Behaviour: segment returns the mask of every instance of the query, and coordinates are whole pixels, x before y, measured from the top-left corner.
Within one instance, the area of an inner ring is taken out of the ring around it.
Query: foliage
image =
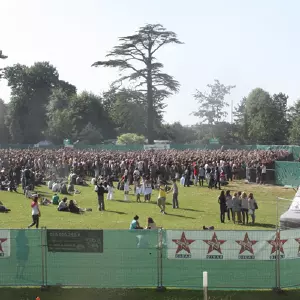
[[[107,56],[108,60],[95,62],[92,66],[114,67],[119,69],[122,75],[114,84],[121,85],[128,80],[139,92],[144,93],[144,104],[147,108],[147,132],[149,144],[152,144],[154,139],[154,129],[155,105],[161,104],[163,100],[172,94],[178,92],[179,88],[179,83],[171,76],[162,72],[163,64],[157,61],[155,55],[158,50],[162,47],[169,44],[183,44],[178,39],[176,34],[171,31],[167,31],[161,24],[148,24],[142,27],[133,35],[119,38],[120,45],[114,47],[112,51]]]
[[[288,121],[290,122],[289,135],[289,143],[292,144],[300,144],[300,100],[299,100],[289,109],[288,114]]]
[[[145,136],[141,135],[138,135],[134,133],[126,133],[117,137],[117,144],[120,145],[140,144],[144,144],[145,142]]]
[[[282,138],[282,136],[279,136],[281,129],[277,122],[274,122],[274,117],[281,124],[283,123],[282,116],[283,112],[278,109],[284,110],[284,101],[286,101],[285,96],[282,94],[278,96],[275,96],[275,101],[265,90],[258,88],[252,91],[247,98],[246,103],[246,109],[245,111],[247,120],[248,134],[249,139],[252,143],[265,144],[271,144],[275,141]]]
[[[225,101],[225,96],[230,94],[231,89],[235,88],[235,86],[226,86],[222,84],[216,79],[213,84],[209,84],[206,86],[210,89],[210,93],[204,92],[197,90],[194,96],[195,100],[198,102],[199,106],[198,110],[192,113],[195,116],[199,117],[202,122],[210,124],[215,124],[222,121],[227,115],[225,108],[230,105]]]

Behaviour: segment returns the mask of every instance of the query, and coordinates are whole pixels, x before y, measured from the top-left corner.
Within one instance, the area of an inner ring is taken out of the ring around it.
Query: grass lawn
[[[106,300],[122,300],[126,299],[137,300],[187,300],[199,300],[203,299],[202,295],[202,291],[178,290],[169,290],[160,294],[154,290],[146,289],[124,290],[116,290],[78,289],[80,288],[70,289],[52,288],[48,291],[42,292],[38,289],[34,288],[0,288],[1,299],[10,300],[20,299],[21,300],[34,300],[38,295],[41,300],[80,300],[84,299],[91,300],[97,300],[101,299]],[[300,291],[291,291],[286,292],[284,295],[278,295],[271,291],[261,291],[249,292],[245,291],[241,292],[223,292],[219,291],[209,292],[209,300],[275,300],[285,298],[283,299],[295,300],[300,298]]]
[[[114,229],[128,229],[133,216],[137,214],[140,216],[140,224],[145,227],[147,217],[152,217],[158,226],[161,226],[167,229],[201,229],[203,225],[209,226],[214,225],[216,229],[228,230],[231,229],[244,229],[246,226],[238,225],[234,225],[232,221],[226,221],[225,224],[221,224],[219,218],[219,207],[217,200],[219,194],[219,190],[210,190],[206,187],[198,187],[192,186],[188,188],[179,187],[179,209],[172,209],[171,202],[171,193],[167,198],[167,204],[166,215],[162,215],[156,205],[157,194],[156,190],[152,198],[152,203],[137,203],[133,194],[130,195],[130,202],[123,202],[124,197],[122,192],[116,191],[114,195],[115,200],[111,201],[106,201],[106,212],[99,212],[97,209],[97,198],[92,185],[88,187],[76,187],[82,193],[74,196],[69,196],[68,199],[75,199],[81,208],[92,208],[93,212],[87,212],[80,215],[76,215],[66,212],[58,212],[55,205],[41,207],[42,216],[40,221],[42,226],[49,228],[83,228],[87,229],[91,228]],[[259,208],[256,213],[257,217],[257,225],[248,227],[252,229],[268,229],[273,228],[276,223],[276,197],[281,197],[291,199],[294,197],[294,191],[274,186],[263,186],[246,184],[242,182],[234,182],[227,187],[233,192],[238,191],[253,192],[254,196],[258,203]],[[0,228],[26,228],[31,222],[31,213],[30,200],[25,198],[24,194],[19,194],[7,192],[0,192],[0,200],[13,211],[9,213],[0,215]],[[53,194],[46,186],[36,188],[38,192],[51,199]],[[279,212],[282,213],[289,207],[290,202],[284,200],[279,206]]]

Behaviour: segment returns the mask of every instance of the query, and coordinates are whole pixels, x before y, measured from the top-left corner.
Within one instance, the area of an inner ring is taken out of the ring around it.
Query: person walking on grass
[[[174,209],[179,208],[178,199],[178,188],[175,177],[173,180],[172,178],[173,183],[171,188],[169,192],[168,193],[172,192],[173,194],[172,202],[173,208]]]
[[[33,200],[31,204],[32,212],[32,220],[33,222],[27,227],[29,228],[33,227],[35,225],[37,229],[39,226],[39,219],[41,215],[41,214],[38,202],[38,196],[34,196]]]
[[[157,204],[160,209],[160,212],[164,214],[166,214],[165,210],[166,202],[166,185],[161,184],[159,187],[159,192],[158,197]]]

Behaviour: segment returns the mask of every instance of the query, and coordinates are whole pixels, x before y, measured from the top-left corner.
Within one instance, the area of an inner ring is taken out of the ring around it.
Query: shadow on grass
[[[189,208],[178,208],[181,210],[185,211],[198,212],[205,212],[203,211]]]
[[[127,213],[123,212],[110,210],[106,210],[106,212],[115,213],[116,214],[123,215],[127,215]]]
[[[197,218],[182,215],[176,214],[172,214],[167,212],[167,215],[170,216],[178,217],[188,219],[195,219]]]

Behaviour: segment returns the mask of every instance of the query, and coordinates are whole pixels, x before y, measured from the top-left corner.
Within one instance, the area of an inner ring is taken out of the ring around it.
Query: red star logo
[[[0,239],[0,252],[4,253],[2,246],[2,242],[3,243],[7,241],[7,237],[6,239]]]
[[[209,245],[208,251],[207,255],[208,254],[215,250],[221,254],[222,254],[221,245],[227,241],[225,240],[218,240],[216,234],[217,233],[214,233],[211,240],[203,240],[205,243]]]
[[[173,239],[172,241],[178,245],[176,252],[176,254],[183,250],[190,254],[190,249],[189,245],[193,243],[196,240],[190,240],[186,239],[185,233],[183,232],[181,236],[181,239]]]
[[[236,241],[241,247],[239,254],[241,254],[245,252],[246,251],[247,251],[254,255],[253,245],[257,243],[257,241],[251,241],[249,238],[248,233],[246,233],[244,239],[245,240],[240,240]]]
[[[275,253],[277,248],[281,249],[280,250],[280,253],[284,254],[284,252],[283,245],[288,241],[286,240],[280,240],[280,233],[277,233],[276,236],[275,240],[268,241],[269,244],[273,246],[272,247],[271,254]]]

